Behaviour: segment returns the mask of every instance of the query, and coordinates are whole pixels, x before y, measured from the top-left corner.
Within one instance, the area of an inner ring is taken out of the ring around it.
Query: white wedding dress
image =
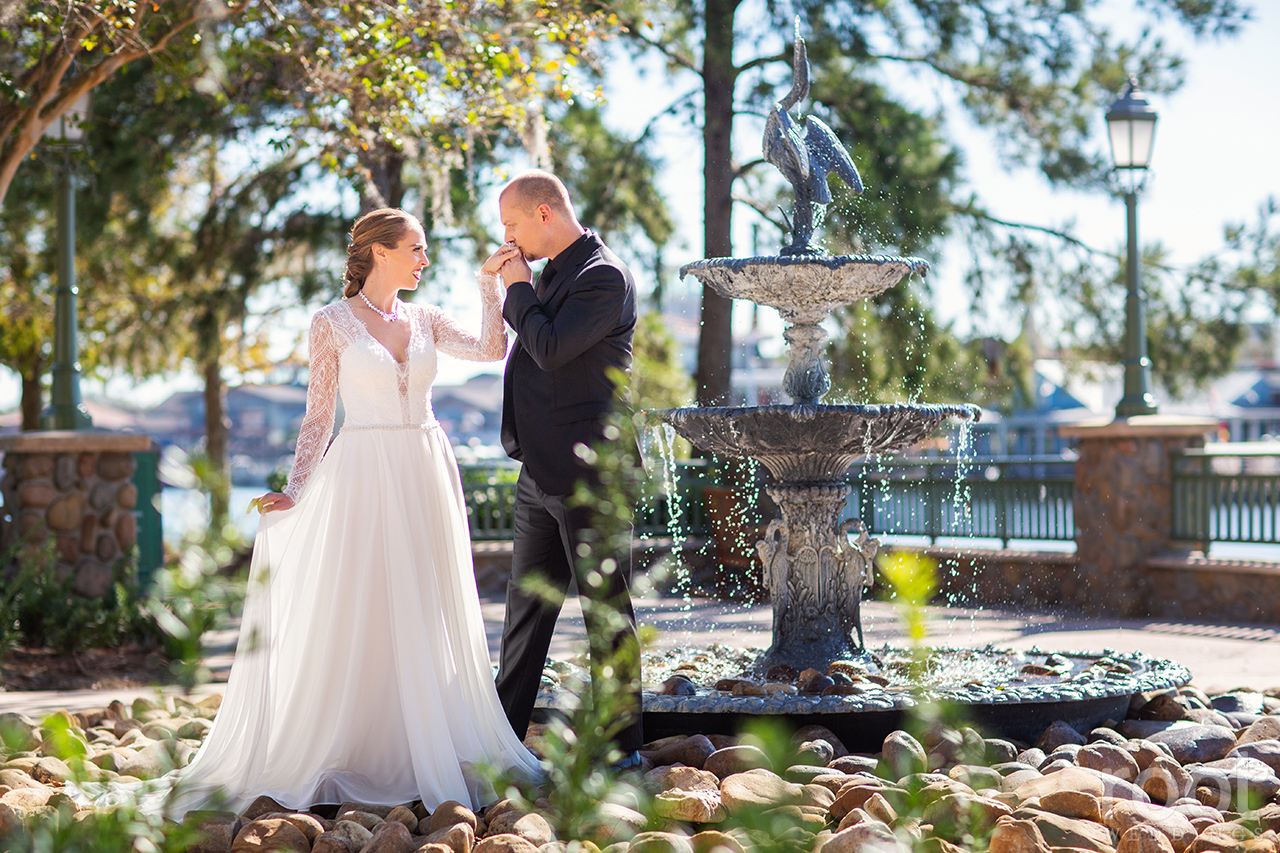
[[[537,761],[512,732],[496,694],[474,577],[467,522],[456,460],[430,406],[438,352],[473,360],[498,360],[507,353],[497,278],[482,275],[483,315],[481,336],[470,335],[436,308],[401,303],[412,329],[406,364],[398,363],[343,300],[316,313],[310,331],[310,386],[287,492],[295,507],[263,515],[254,545],[249,588],[235,659],[217,719],[191,764],[176,774],[175,794],[164,810],[175,815],[203,806],[215,791],[229,797],[236,811],[261,794],[292,808],[349,801],[389,805],[422,800],[429,810],[450,799],[478,807],[493,797],[478,767],[511,770],[531,780],[540,774]],[[346,415],[338,437],[328,446],[340,394]]]

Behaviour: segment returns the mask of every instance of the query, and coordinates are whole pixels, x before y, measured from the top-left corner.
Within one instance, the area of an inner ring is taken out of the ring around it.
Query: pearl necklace
[[[384,312],[375,306],[364,293],[361,289],[358,294],[368,307],[374,311],[386,321],[393,324],[398,318],[398,312],[399,302],[397,298],[390,312]]]

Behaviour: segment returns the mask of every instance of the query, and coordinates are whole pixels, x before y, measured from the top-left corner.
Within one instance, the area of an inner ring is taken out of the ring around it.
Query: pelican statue
[[[800,24],[798,16],[795,23],[795,41],[792,88],[785,97],[774,105],[766,121],[763,139],[764,159],[778,168],[793,188],[795,203],[791,222],[791,244],[782,250],[783,255],[823,254],[823,250],[810,244],[816,220],[832,199],[827,182],[828,175],[833,172],[859,195],[863,190],[863,184],[854,163],[834,132],[823,121],[812,115],[804,117],[803,130],[788,111],[809,94],[809,69],[805,43],[800,34]]]

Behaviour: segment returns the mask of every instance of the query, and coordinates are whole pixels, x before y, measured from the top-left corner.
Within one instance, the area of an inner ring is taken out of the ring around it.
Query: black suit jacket
[[[511,458],[521,460],[539,488],[548,495],[566,495],[573,492],[575,481],[590,473],[573,452],[576,443],[592,444],[601,437],[604,417],[613,409],[615,388],[608,375],[609,368],[628,371],[631,363],[632,339],[637,317],[635,284],[629,269],[591,230],[568,248],[539,300],[531,283],[517,282],[507,289],[503,316],[518,335],[504,371],[504,402],[501,435],[503,447]]]

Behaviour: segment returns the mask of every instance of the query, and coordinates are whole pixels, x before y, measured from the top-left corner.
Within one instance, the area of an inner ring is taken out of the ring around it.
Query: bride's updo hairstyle
[[[399,208],[381,208],[369,212],[357,219],[352,228],[347,249],[347,263],[343,278],[344,286],[343,297],[353,297],[362,289],[374,265],[372,246],[378,244],[391,248],[395,248],[412,225],[418,223],[413,215]]]

